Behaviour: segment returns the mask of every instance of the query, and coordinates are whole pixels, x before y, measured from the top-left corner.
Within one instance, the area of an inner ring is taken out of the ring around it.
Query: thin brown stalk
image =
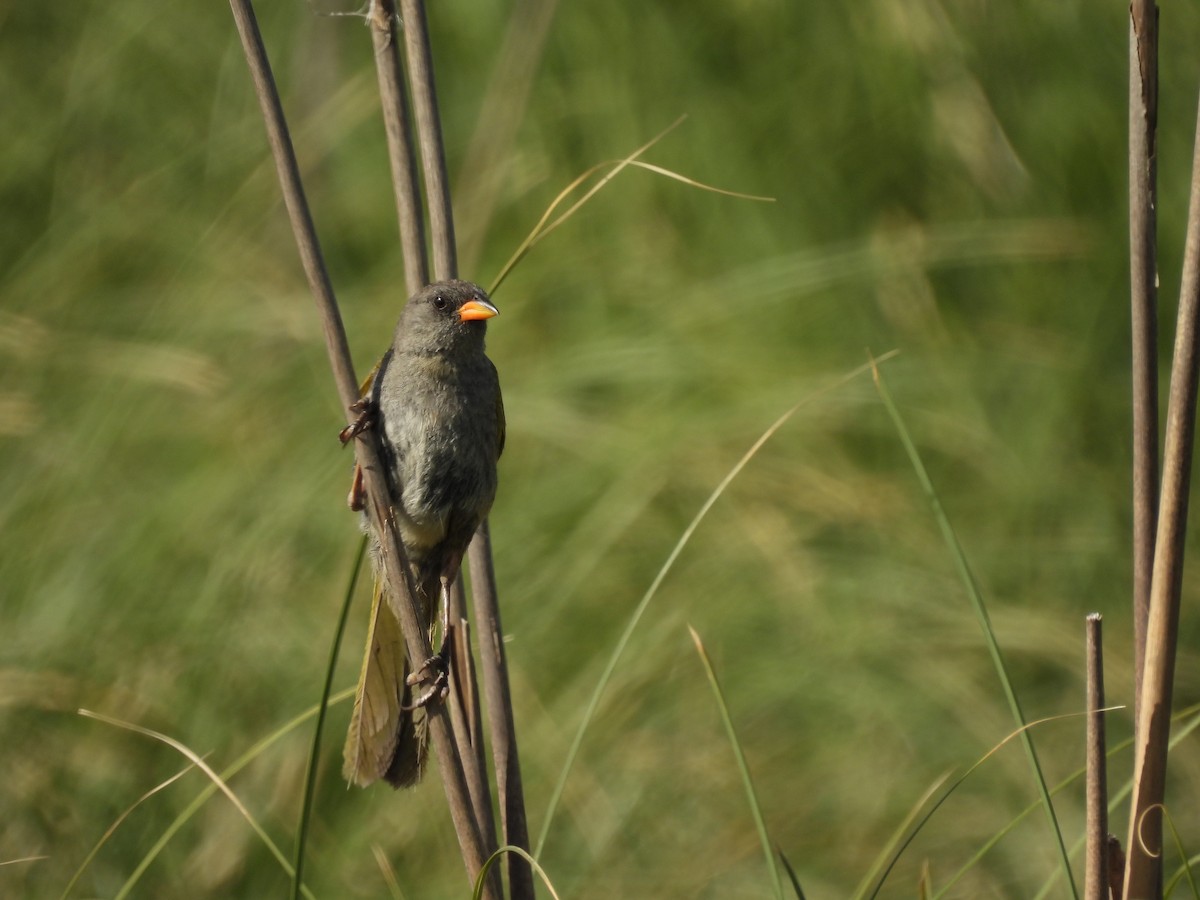
[[[371,6],[370,22],[398,216],[408,293],[412,295],[429,281],[424,223],[417,179],[417,163],[396,30],[396,6],[394,0],[377,0]],[[474,815],[489,854],[496,849],[492,802],[482,750],[471,738],[465,723],[477,720],[480,714],[470,706],[470,699],[476,696],[473,667],[468,663],[459,669],[456,690],[451,706],[452,729],[463,765]],[[452,587],[448,622],[463,620],[465,606],[460,581]],[[459,629],[455,636],[462,638],[465,630]],[[465,697],[468,705],[462,706]]]
[[[1133,525],[1134,719],[1139,708],[1154,554],[1155,531],[1158,511],[1158,377],[1157,328],[1156,206],[1156,155],[1158,10],[1152,0],[1133,0],[1130,9],[1129,81],[1129,169],[1133,443]]]
[[[457,253],[431,54],[423,0],[401,0],[401,13],[404,25],[407,70],[418,130],[425,181],[432,243],[434,277],[440,280],[457,276]],[[496,759],[505,842],[527,851],[529,847],[519,769],[514,779],[511,771],[516,768],[516,737],[504,655],[482,651],[484,682],[489,702],[489,720],[494,748],[504,747],[512,755],[502,764]],[[495,574],[485,520],[469,549],[469,565],[478,629],[484,644],[501,633]],[[507,856],[511,895],[516,900],[531,900],[534,896],[530,867],[520,854],[511,853]],[[514,830],[511,823],[520,822],[520,827]]]
[[[450,637],[454,644],[453,657],[456,668],[448,701],[454,733],[457,739],[475,819],[478,824],[486,846],[494,851],[497,846],[493,807],[483,748],[475,739],[478,729],[473,726],[478,713],[478,702],[475,696],[476,682],[470,650],[469,624],[466,618],[460,616],[449,620],[455,623]]]
[[[484,749],[478,738],[478,723],[480,719],[478,682],[471,652],[470,634],[466,611],[465,591],[460,576],[450,588],[448,622],[457,623],[450,636],[453,641],[453,671],[451,701],[455,735],[465,767],[472,804],[489,849],[493,852],[498,848],[495,837],[494,809],[490,786],[488,781]]]
[[[444,280],[458,276],[456,245],[430,42],[423,0],[401,0],[405,39],[407,72],[418,129],[418,146],[422,159],[433,249],[433,271],[435,279]],[[460,755],[464,761],[472,803],[481,832],[492,837],[487,848],[494,853],[496,848],[490,789],[484,772],[482,748],[472,741],[466,723],[478,718],[478,710],[463,707],[464,702],[473,702],[479,693],[474,682],[474,666],[460,657],[457,669],[457,692],[451,702],[452,712],[457,714],[455,732]],[[464,592],[460,578],[450,591],[448,621],[458,622],[466,619]],[[501,890],[498,876],[489,871],[489,881],[495,891]],[[469,642],[464,640],[459,647],[469,649]]]
[[[412,296],[429,281],[425,234],[407,93],[404,88],[402,69],[396,32],[396,0],[375,0],[370,7],[370,24],[397,211],[404,264],[407,295]]]
[[[420,151],[425,183],[433,251],[433,272],[436,280],[443,280],[457,276],[457,256],[450,196],[425,8],[423,0],[401,0],[400,5],[405,42],[408,79],[418,130]]]
[[[1084,900],[1109,900],[1107,792],[1106,747],[1104,714],[1105,702],[1103,678],[1102,617],[1097,612],[1086,617],[1087,724],[1086,731],[1086,839]]]
[[[1200,327],[1200,113],[1198,117],[1187,233],[1165,433],[1162,485],[1146,637],[1146,650],[1135,740],[1134,784],[1125,886],[1125,897],[1137,900],[1159,896],[1161,879],[1162,816],[1183,565],[1191,465],[1194,445],[1198,366],[1197,332]]]
[[[315,232],[279,97],[250,0],[229,0],[258,96],[300,257],[321,318],[327,351],[339,397],[350,421],[355,417],[350,408],[358,398],[358,388],[342,321]],[[420,625],[403,550],[392,517],[380,457],[379,437],[369,429],[355,443],[357,459],[363,471],[370,521],[380,545],[385,577],[392,596],[404,600],[394,604],[404,632],[408,652],[411,659],[426,659],[433,655],[427,634]],[[429,711],[430,729],[451,813],[470,881],[474,882],[488,855],[472,813],[461,762],[449,726],[449,717],[445,706],[434,704]],[[488,891],[485,896],[498,897],[499,893]]]
[[[472,579],[472,594],[479,631],[479,644],[482,663],[487,676],[484,683],[501,822],[503,844],[528,849],[530,844],[510,687],[492,558],[489,526],[485,521],[468,550]],[[511,900],[534,900],[533,874],[529,862],[522,854],[510,853],[505,855]]]

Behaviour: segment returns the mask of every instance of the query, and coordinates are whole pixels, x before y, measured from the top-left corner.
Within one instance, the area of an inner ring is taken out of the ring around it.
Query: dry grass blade
[[[489,293],[494,294],[516,265],[533,246],[566,221],[593,196],[623,170],[665,137],[685,120],[687,116],[681,116],[660,133],[622,160],[615,163],[601,163],[591,167],[573,181],[556,196],[537,223],[503,267],[489,289]],[[614,166],[605,176],[553,222],[547,223],[559,205],[594,174],[609,165]]]
[[[772,203],[776,201],[775,197],[756,195],[724,189],[704,183],[657,165],[636,160],[630,160],[629,165],[649,171],[680,182],[700,190],[734,198],[762,202]]]
[[[732,747],[765,858],[767,868],[771,876],[775,895],[779,900],[783,898],[782,884],[762,810],[745,755],[742,749],[720,682],[700,636],[692,626],[688,624],[688,630],[705,670],[706,675],[713,691],[721,718]]]
[[[640,161],[636,158],[648,150],[682,122],[683,117],[628,157],[621,160],[611,160],[595,164],[580,175],[558,194],[547,208],[542,217],[502,269],[494,281],[489,292],[495,291],[529,250],[565,222],[601,189],[626,167],[636,167],[675,180],[694,188],[724,196],[760,202],[775,202],[775,198],[739,192],[713,186],[657,165]],[[554,211],[573,192],[599,171],[611,166],[611,170],[581,198],[553,221],[549,221]]]
[[[898,847],[878,883],[870,895],[873,899],[882,888],[887,876],[903,852],[934,814],[968,777],[1000,750],[1025,731],[1039,725],[1061,720],[1070,719],[1087,713],[1071,713],[1042,718],[1029,723],[1025,726],[1012,732],[991,748],[954,781],[930,808]],[[982,857],[982,853],[975,856],[970,864],[959,871],[949,883],[933,896],[940,897],[976,862]],[[946,780],[944,775],[930,789],[913,810],[913,816],[922,807],[934,790]],[[1040,804],[1035,804],[1001,832],[1000,836],[1004,835],[1031,810],[1036,808]],[[1124,708],[1112,707],[1098,711],[1103,713]],[[1063,787],[1065,783],[1055,788],[1054,794]],[[988,849],[994,844],[989,842]]]
[[[168,779],[159,784],[145,793],[119,815],[104,833],[84,859],[64,889],[61,898],[65,900],[100,850],[126,819],[143,803],[151,797],[177,781],[195,767],[190,764]]]
[[[1182,710],[1172,718],[1173,731],[1170,744],[1172,749],[1189,738],[1191,734],[1200,728],[1200,704]],[[1120,842],[1110,835],[1109,847],[1110,865],[1110,884],[1115,884],[1119,893],[1121,885],[1119,876],[1115,881],[1111,876],[1114,867],[1119,874],[1124,872],[1124,855]],[[1127,801],[1132,790],[1132,779],[1126,781],[1118,790],[1110,792],[1108,811],[1110,819],[1119,812]],[[1085,770],[1081,768],[1063,780],[1053,788],[1052,794],[1057,795],[1085,775]],[[1110,748],[1107,755],[1110,760],[1127,751],[1134,745],[1131,737]],[[1052,895],[1056,886],[1055,881],[1047,879],[1032,900],[1044,900]],[[1082,851],[1085,842],[1082,833],[1069,850],[1073,858]],[[1012,825],[1036,809],[1037,803],[1021,811]],[[973,858],[972,864],[985,854],[981,852]],[[960,870],[959,877],[970,867],[966,866]],[[990,841],[989,848],[996,842]]]
[[[230,801],[290,877],[294,871],[290,862],[229,786],[199,755],[177,740],[161,733],[141,726],[81,708],[78,713],[83,716],[154,739],[176,750],[204,773],[210,780]],[[304,895],[312,900],[312,894],[308,889],[302,887]]]
[[[730,470],[709,496],[683,532],[649,587],[631,614],[625,628],[615,646],[584,711],[579,727],[568,750],[562,770],[553,790],[535,848],[534,857],[540,857],[565,787],[566,782],[587,730],[598,709],[600,701],[637,626],[659,588],[695,532],[719,498],[764,445],[795,413],[808,404],[871,370],[869,363],[857,368],[811,394],[785,412],[768,427]],[[882,362],[897,355],[898,351],[889,351],[876,361]]]
[[[1042,801],[1038,800],[1028,806],[994,836],[961,867],[942,888],[932,895],[932,900],[939,900],[1005,836],[1013,830],[1028,815],[1042,806]],[[1024,731],[1035,726],[1062,719],[1069,719],[1087,713],[1074,713],[1048,717],[1033,721],[1026,726],[1011,733],[991,749],[965,772],[946,792],[931,809],[917,829],[919,831],[929,817],[959,785],[976,769],[999,750]],[[1083,769],[1054,786],[1051,794],[1057,794],[1076,781],[1083,773]],[[1102,713],[1123,709],[1122,705],[1101,710]]]
[[[216,783],[210,783],[203,788],[188,806],[176,816],[145,855],[133,872],[129,875],[113,900],[121,900],[129,895],[141,877],[165,847],[179,831],[218,791]],[[257,742],[221,772],[222,780],[227,781],[257,758],[279,740],[319,713],[320,705],[314,705]],[[329,698],[329,706],[351,698],[354,689],[347,689]]]
[[[372,843],[371,852],[379,868],[393,900],[404,900],[395,871],[382,847],[376,843]]]
[[[940,798],[914,828],[912,824],[931,797],[949,779],[949,772],[937,778],[913,805],[903,821],[898,824],[852,896],[856,900],[866,896],[873,898],[877,897],[888,876],[904,851],[936,810],[962,781],[965,780],[966,774]],[[868,888],[878,878],[874,888],[867,894]]]
[[[546,888],[555,900],[560,900],[559,895],[555,889],[546,872],[526,850],[514,845],[506,845],[497,849],[487,861],[476,883],[473,895],[473,900],[480,900],[487,871],[492,865],[505,855],[514,854],[521,857],[541,879]]]

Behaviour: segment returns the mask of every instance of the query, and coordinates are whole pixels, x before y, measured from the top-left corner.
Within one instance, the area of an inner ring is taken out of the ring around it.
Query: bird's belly
[[[494,467],[487,464],[487,450],[480,440],[463,440],[465,429],[451,428],[426,428],[416,437],[409,431],[393,444],[397,451],[396,487],[398,492],[401,533],[405,544],[413,549],[434,547],[446,539],[449,530],[457,525],[466,525],[463,519],[475,519],[469,528],[473,531],[481,511],[486,515],[496,492]]]

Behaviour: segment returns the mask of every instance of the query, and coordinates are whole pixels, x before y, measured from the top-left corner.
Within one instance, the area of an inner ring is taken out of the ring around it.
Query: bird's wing
[[[366,397],[373,392],[375,380],[390,352],[390,351],[380,358],[359,385],[359,397]]]
[[[496,391],[495,396],[496,412],[498,431],[498,441],[497,458],[502,455],[505,444],[506,436],[506,421],[502,395],[500,390],[497,375],[496,380]]]
[[[344,751],[343,774],[350,782],[364,787],[384,776],[395,758],[400,729],[403,698],[405,649],[401,631],[393,613],[383,598],[382,583],[377,582],[373,600],[366,652],[356,692],[354,706]]]

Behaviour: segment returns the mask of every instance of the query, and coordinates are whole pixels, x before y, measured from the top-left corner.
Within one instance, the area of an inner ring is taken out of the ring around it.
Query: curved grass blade
[[[748,801],[766,860],[767,868],[772,878],[774,892],[777,900],[783,900],[782,884],[759,801],[753,783],[752,777],[715,670],[699,635],[689,623],[688,629],[704,668],[715,698],[722,721],[730,741],[747,796]]]
[[[1194,704],[1174,714],[1171,719],[1171,737],[1168,744],[1168,750],[1173,749],[1200,726],[1200,704]],[[1132,779],[1128,779],[1123,785],[1119,792],[1110,799],[1109,806],[1110,822],[1112,816],[1126,805],[1127,800],[1132,791]],[[1134,739],[1128,738],[1107,754],[1110,758],[1118,751],[1123,751],[1132,745]],[[1078,856],[1084,844],[1085,837],[1081,835],[1072,846],[1071,851],[1072,856]],[[1042,889],[1034,900],[1043,900],[1049,893],[1052,886],[1048,883]],[[1071,780],[1076,780],[1084,775],[1084,770],[1080,769],[1073,775]],[[1175,727],[1189,717],[1194,717],[1182,727]]]
[[[756,195],[721,188],[701,182],[660,166],[640,161],[630,160],[629,165],[643,169],[680,182],[689,186],[700,190],[734,198],[762,202],[772,203],[776,201],[775,197]]]
[[[325,720],[335,672],[351,604],[361,571],[368,539],[363,535],[356,555],[333,639],[315,723],[304,787],[293,862],[292,891],[293,900],[298,900],[302,882],[307,839],[315,792],[316,777]]]
[[[60,900],[65,900],[91,863],[104,845],[126,819],[144,802],[154,795],[172,784],[193,769],[194,765],[190,764],[168,779],[145,793],[122,813],[118,817],[108,828],[86,856],[64,889]]]
[[[683,122],[686,116],[681,116],[665,130],[624,159],[601,162],[590,167],[568,184],[551,202],[537,223],[503,267],[489,288],[489,294],[493,294],[530,249],[568,220],[589,200],[626,167],[636,167],[680,182],[696,189],[731,197],[761,202],[774,202],[775,198],[734,191],[709,185],[660,166],[643,162],[637,159]],[[577,201],[556,219],[549,221],[555,210],[578,188],[599,171],[611,166],[611,170],[593,186]]]
[[[897,847],[870,896],[871,900],[878,896],[888,876],[903,853],[936,812],[967,778],[1002,748],[1024,731],[1039,725],[1055,721],[1086,716],[1085,711],[1046,717],[1034,721],[1010,733],[967,769],[937,800],[922,817],[905,839],[897,846],[899,838],[931,795],[949,777],[948,773],[937,780],[920,800],[889,842],[889,846]],[[864,885],[870,882],[874,872],[878,872],[889,850],[885,849],[864,881]],[[1119,706],[1106,708],[1100,712],[1106,712],[1124,708]],[[1055,788],[1054,793],[1067,785],[1065,783]],[[856,892],[855,897],[862,896]]]
[[[513,845],[504,845],[496,850],[486,861],[480,872],[475,884],[472,896],[473,900],[481,900],[486,879],[489,869],[507,853],[514,853],[525,859],[541,879],[546,888],[555,900],[561,900],[547,874],[532,856],[521,847]]]
[[[395,871],[381,846],[377,843],[372,843],[371,850],[393,900],[404,900]]]
[[[784,867],[793,888],[796,894],[797,900],[806,900],[806,898],[796,873],[783,851],[777,845],[776,850]]]
[[[540,857],[565,787],[566,782],[587,730],[599,706],[600,701],[637,626],[654,596],[695,532],[717,500],[768,440],[801,408],[871,370],[873,364],[864,364],[814,392],[785,412],[763,432],[715,488],[685,529],[647,590],[631,614],[624,630],[619,638],[584,711],[579,727],[568,750],[562,770],[551,794],[541,831],[535,846],[534,857]],[[882,362],[897,355],[898,351],[889,351],[876,361]]]
[[[546,224],[557,207],[578,187],[595,173],[611,163],[600,163],[591,167],[575,179],[555,197],[535,226],[506,263],[488,290],[493,295],[514,267],[526,254],[535,245],[566,221],[596,193],[639,156],[646,152],[687,119],[685,114],[677,119],[664,130],[624,159],[617,162],[607,174],[561,215],[548,225]]]
[[[1190,889],[1190,894],[1196,900],[1200,900],[1200,892],[1193,874],[1189,857],[1184,848],[1181,837],[1167,808],[1163,804],[1162,809],[1164,818],[1172,834],[1177,850],[1182,861],[1180,872],[1173,877],[1169,885],[1164,891],[1164,896],[1170,897],[1175,886],[1185,876]]]
[[[134,871],[126,880],[113,900],[124,900],[158,855],[174,836],[218,791],[216,783],[209,783],[171,823],[147,853]],[[220,773],[220,779],[227,781],[253,761],[272,745],[317,714],[318,708],[314,705],[256,743]],[[354,693],[354,688],[348,688],[330,698],[330,705],[349,699]]]
[[[928,501],[979,622],[987,648],[995,667],[1011,712],[1018,727],[1039,795],[1058,848],[1063,873],[1073,898],[1079,897],[1063,837],[1036,750],[1029,732],[1024,727],[1027,723],[992,627],[982,595],[962,548],[946,514],[918,451],[878,369],[872,368],[878,393],[895,427]]]
[[[775,202],[775,198],[728,190],[704,183],[660,166],[640,161],[634,158],[646,151],[684,120],[683,116],[667,129],[629,157],[622,160],[611,160],[595,164],[578,176],[556,196],[534,228],[510,258],[488,290],[492,295],[529,250],[561,225],[626,167],[640,168],[680,182],[696,189],[735,198],[761,202]],[[598,172],[609,166],[613,166],[612,170],[564,213],[548,225],[545,224],[555,209],[577,188]]]
[[[292,866],[270,837],[224,780],[197,754],[181,742],[167,735],[141,726],[81,708],[78,713],[83,716],[148,737],[170,746],[199,768],[230,801],[289,875],[293,873]],[[314,900],[311,893],[304,887],[304,896]]]
[[[897,861],[933,813],[965,778],[959,780],[938,799],[917,825],[909,830],[921,810],[938,789],[949,779],[949,772],[935,780],[913,806],[903,820],[895,829],[882,850],[852,895],[853,900],[858,900],[867,895],[867,891],[872,882],[878,880],[869,896],[873,900],[878,894]]]

